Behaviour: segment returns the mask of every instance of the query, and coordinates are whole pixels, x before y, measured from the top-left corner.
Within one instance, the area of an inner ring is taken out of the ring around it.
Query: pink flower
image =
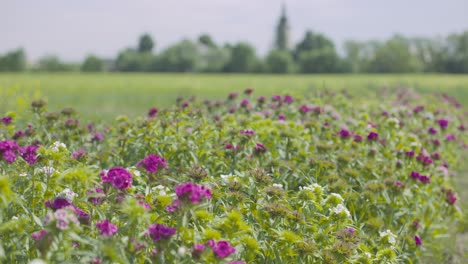
[[[154,154],[151,154],[147,156],[136,165],[139,167],[143,167],[150,173],[154,173],[163,168],[168,168],[168,166],[164,158]]]
[[[42,230],[32,233],[32,238],[37,241],[38,241],[42,240],[44,236],[48,233],[48,231],[43,229],[44,230]]]
[[[152,224],[149,226],[148,233],[153,240],[154,242],[164,239],[168,239],[175,234],[176,234],[176,229],[160,224]]]
[[[220,241],[218,241],[212,248],[212,249],[216,256],[220,258],[224,258],[232,254],[236,251],[235,248],[230,245],[229,242],[222,240]]]
[[[97,222],[96,225],[96,226],[99,230],[100,235],[105,236],[111,236],[115,234],[118,230],[117,226],[113,225],[115,224],[110,223],[108,219],[105,219],[107,220]]]
[[[206,186],[202,186],[189,182],[176,186],[175,190],[176,194],[180,200],[185,201],[188,199],[193,203],[199,203],[203,198],[207,199],[211,199],[211,190],[205,187]]]

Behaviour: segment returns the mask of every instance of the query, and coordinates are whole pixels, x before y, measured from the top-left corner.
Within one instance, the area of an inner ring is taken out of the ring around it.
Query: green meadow
[[[149,107],[165,107],[173,104],[178,96],[186,98],[193,96],[203,99],[224,99],[229,92],[240,92],[249,87],[254,89],[256,95],[271,95],[277,93],[289,93],[297,95],[308,93],[314,93],[320,90],[348,90],[351,94],[364,97],[373,96],[382,88],[408,87],[420,93],[446,93],[457,98],[465,108],[468,98],[468,75],[270,75],[188,74],[81,74],[77,73],[53,74],[0,74],[0,112],[11,110],[21,110],[29,106],[31,99],[44,98],[48,101],[50,109],[57,111],[64,107],[72,107],[78,110],[82,117],[95,120],[100,119],[112,119],[117,115],[124,114],[132,117],[146,112]]]

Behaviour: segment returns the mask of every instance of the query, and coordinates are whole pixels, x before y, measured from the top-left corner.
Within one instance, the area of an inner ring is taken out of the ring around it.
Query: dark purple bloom
[[[430,183],[430,179],[429,177],[424,175],[420,175],[419,177],[419,181],[423,183]]]
[[[271,98],[272,101],[281,101],[282,97],[279,95],[273,95]]]
[[[434,146],[440,146],[441,144],[439,140],[438,139],[434,139],[432,142]]]
[[[85,150],[81,149],[71,154],[71,157],[74,159],[78,160],[84,157],[86,154]]]
[[[377,140],[379,137],[378,133],[374,132],[370,132],[367,137],[368,140]]]
[[[400,181],[395,181],[395,183],[394,183],[396,187],[403,187],[403,183]]]
[[[230,245],[229,242],[222,240],[214,244],[214,245],[212,248],[212,249],[216,256],[220,258],[224,258],[232,254],[236,251],[235,248]]]
[[[355,231],[355,229],[350,227],[349,229],[348,227],[348,232],[350,233],[354,233]]]
[[[248,95],[252,94],[253,93],[253,89],[252,88],[248,88],[244,90],[244,93]]]
[[[278,120],[283,121],[285,120],[285,118],[284,114],[280,114],[279,116],[278,114]]]
[[[189,200],[193,203],[199,203],[203,198],[207,199],[211,199],[211,190],[205,187],[206,186],[202,186],[189,182],[186,183],[178,185],[175,189],[176,194],[181,201],[185,201]]]
[[[4,160],[8,163],[13,163],[16,159],[17,156],[15,152],[11,150],[10,150],[3,152],[2,156]]]
[[[251,130],[242,130],[238,133],[242,135],[254,136],[256,134]]]
[[[438,131],[436,129],[432,127],[431,126],[428,130],[428,134],[429,133],[434,135],[435,133],[436,135]]]
[[[87,195],[100,194],[104,194],[104,191],[100,188],[96,188],[93,190],[89,190],[87,191]],[[89,201],[95,205],[99,204],[103,201],[103,197],[92,197],[88,199],[90,200]]]
[[[290,104],[291,103],[294,101],[293,97],[289,95],[287,95],[283,98],[283,102]]]
[[[172,213],[178,210],[179,208],[180,210],[181,205],[181,201],[178,199],[174,199],[170,205],[166,206],[166,209],[167,211]]]
[[[239,94],[235,92],[232,93],[231,92],[228,96],[228,99],[231,100],[235,99]]]
[[[421,246],[422,245],[422,241],[420,237],[416,235],[415,237],[414,235],[415,242],[417,246]]]
[[[107,173],[106,177],[101,177],[105,183],[111,181],[113,186],[118,189],[122,190],[128,188],[132,186],[132,175],[125,169],[121,167],[117,167],[110,169]]]
[[[446,129],[448,127],[449,121],[446,119],[441,119],[437,120],[437,122],[442,129]]]
[[[341,131],[340,129],[339,135],[343,138],[348,138],[350,136],[350,132],[348,130],[344,129],[343,129]]]
[[[52,204],[52,209],[56,210],[72,205],[67,199],[63,198],[56,198]]]
[[[93,135],[92,140],[97,141],[102,141],[104,140],[104,136],[100,133],[97,132],[93,133]]]
[[[267,148],[261,143],[256,143],[256,145],[254,151],[257,153],[263,153],[267,151]]]
[[[151,210],[151,206],[147,203],[145,201],[139,200],[138,199],[138,203],[143,206],[146,210]]]
[[[418,221],[414,221],[413,224],[413,225],[416,229],[420,227],[420,223]]]
[[[32,233],[32,238],[36,241],[41,241],[43,238],[48,232],[47,230],[42,229],[42,230]]]
[[[456,139],[455,135],[453,134],[447,134],[445,138],[447,142],[448,141],[452,141]]]
[[[453,205],[456,201],[457,199],[454,191],[450,189],[446,192],[447,202],[448,200],[449,204]]]
[[[111,236],[115,234],[117,232],[118,228],[114,224],[110,223],[108,219],[103,220],[105,221],[100,221],[96,223],[96,226],[99,230],[100,235],[105,236]]]
[[[65,122],[65,127],[68,128],[76,128],[78,126],[79,122],[79,120],[67,119]]]
[[[233,106],[234,107],[230,107],[229,109],[229,113],[234,113],[237,109],[237,108]]]
[[[359,135],[355,135],[354,138],[354,142],[362,142],[363,139],[362,136]]]
[[[458,129],[461,131],[465,131],[465,129],[466,129],[464,125],[462,125],[462,124],[458,126]]]
[[[418,172],[412,171],[410,175],[413,179],[419,179],[420,175]]]
[[[441,156],[438,152],[436,152],[432,154],[431,157],[436,160],[438,160],[442,157]]]
[[[5,118],[4,116],[1,120],[3,124],[7,125],[11,124],[12,118],[13,117],[7,116]]]
[[[20,151],[21,155],[26,162],[30,165],[32,165],[36,163],[37,161],[37,156],[36,152],[38,148],[37,146],[33,145],[29,145],[29,146],[22,148],[20,148]]]
[[[151,154],[147,156],[137,164],[137,167],[143,167],[150,173],[154,173],[161,169],[165,168],[169,168],[164,158],[160,157],[159,155]]]
[[[17,139],[23,137],[25,134],[23,131],[19,130],[18,131],[17,130],[13,136],[13,139]]]
[[[303,114],[309,113],[311,111],[311,107],[310,109],[307,105],[302,105],[299,109],[299,111]]]
[[[148,233],[153,240],[154,242],[164,239],[168,239],[175,234],[176,234],[176,229],[160,224],[152,224],[149,226]]]
[[[257,98],[257,102],[261,104],[265,102],[266,98],[263,96],[261,96]]]
[[[418,105],[420,106],[416,106],[413,110],[414,113],[418,113],[424,110],[424,106],[422,105]]]
[[[247,99],[243,99],[240,104],[241,107],[247,107],[249,104],[249,100]]]
[[[153,118],[154,118],[159,111],[157,108],[153,107],[154,108],[150,108],[148,112],[148,117]]]
[[[414,157],[415,153],[415,152],[411,150],[412,151],[407,151],[405,152],[405,156],[410,157]]]

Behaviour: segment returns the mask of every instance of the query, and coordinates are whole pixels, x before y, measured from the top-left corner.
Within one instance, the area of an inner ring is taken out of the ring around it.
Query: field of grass
[[[72,106],[77,109],[84,119],[111,119],[120,114],[131,116],[136,116],[146,112],[151,106],[162,107],[172,105],[178,96],[188,97],[194,95],[200,98],[212,99],[225,97],[228,92],[240,91],[248,87],[254,88],[257,95],[270,95],[276,93],[290,93],[294,94],[313,93],[319,89],[347,89],[354,95],[373,96],[382,87],[397,87],[406,86],[423,93],[443,92],[455,97],[466,107],[464,102],[468,102],[468,75],[286,75],[205,75],[183,74],[26,74],[0,74],[0,113],[18,107],[27,107],[29,100],[41,97],[47,99],[51,110],[59,110],[64,107]]]

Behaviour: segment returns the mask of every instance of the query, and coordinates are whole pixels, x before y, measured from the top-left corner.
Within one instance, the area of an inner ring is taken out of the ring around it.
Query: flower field
[[[180,98],[171,106],[159,109],[152,107],[135,119],[118,115],[115,123],[99,122],[89,123],[81,121],[76,110],[67,107],[57,112],[49,111],[46,100],[34,100],[25,112],[7,112],[0,121],[0,261],[6,263],[27,263],[33,260],[55,263],[417,263],[426,257],[439,264],[448,261],[443,242],[463,219],[458,186],[453,183],[463,165],[467,147],[466,114],[455,97],[439,94],[420,94],[405,88],[381,89],[375,97],[343,91],[322,90],[311,95],[278,94],[266,97],[249,88],[243,91],[229,93],[223,100],[206,100],[194,98]]]

